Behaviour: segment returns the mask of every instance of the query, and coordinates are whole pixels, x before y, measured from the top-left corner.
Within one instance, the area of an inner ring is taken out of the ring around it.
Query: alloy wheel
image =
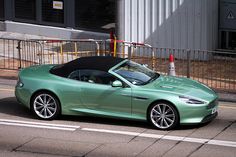
[[[36,97],[35,98],[33,103],[33,107],[34,111],[37,115],[38,116],[43,119],[49,119],[56,115],[57,114],[58,106],[57,102],[52,96],[48,94],[43,93],[41,94],[40,94]]]
[[[176,125],[176,121],[177,117],[176,116],[176,111],[175,113],[173,106],[172,108],[169,104],[161,103],[159,104],[157,104],[152,107],[150,113],[150,119],[154,126],[155,126],[160,129],[169,129]]]

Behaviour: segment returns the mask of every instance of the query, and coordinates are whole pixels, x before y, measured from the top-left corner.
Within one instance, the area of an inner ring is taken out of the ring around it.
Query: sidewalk
[[[236,94],[234,93],[218,93],[219,97],[220,102],[221,101],[230,102],[236,102]]]
[[[16,80],[17,80],[18,76],[18,70],[10,70],[0,69],[0,79]]]

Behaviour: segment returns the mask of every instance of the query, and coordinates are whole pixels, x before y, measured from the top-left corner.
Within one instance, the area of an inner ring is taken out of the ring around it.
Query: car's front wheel
[[[41,92],[37,94],[33,98],[31,106],[33,111],[33,112],[38,118],[48,120],[54,119],[59,115],[60,111],[60,106],[59,102],[55,96],[50,93],[46,92]]]
[[[148,118],[151,123],[157,128],[163,130],[168,130],[174,128],[178,124],[179,118],[177,111],[171,104],[164,102],[158,102],[160,103],[153,104],[149,109],[148,114]]]

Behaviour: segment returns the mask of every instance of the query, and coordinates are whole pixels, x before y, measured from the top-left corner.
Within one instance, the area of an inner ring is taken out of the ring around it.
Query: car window
[[[80,70],[77,70],[73,71],[73,72],[69,74],[68,78],[76,80],[80,80]]]
[[[128,61],[123,64],[115,69],[114,72],[118,74],[130,82],[135,85],[144,85],[152,81],[153,81],[159,77],[159,74],[158,74],[147,68],[137,63],[130,61]]]
[[[81,70],[76,70],[74,71],[70,74],[69,74],[68,78],[81,81],[92,83],[102,84],[111,85],[112,82],[116,80],[116,78],[110,74],[104,71],[95,70],[83,69],[79,69]]]

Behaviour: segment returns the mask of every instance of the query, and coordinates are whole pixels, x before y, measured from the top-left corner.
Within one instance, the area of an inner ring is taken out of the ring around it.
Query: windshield
[[[114,70],[114,72],[118,74],[130,82],[135,85],[144,85],[150,82],[151,82],[159,77],[159,74],[154,72],[146,67],[137,63],[130,61],[128,61],[126,62]]]

